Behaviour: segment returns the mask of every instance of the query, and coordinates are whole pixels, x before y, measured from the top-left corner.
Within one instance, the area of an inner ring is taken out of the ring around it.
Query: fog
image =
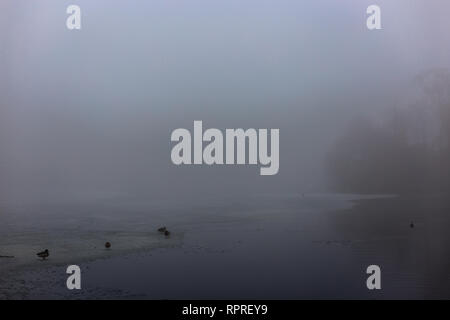
[[[326,168],[326,155],[350,122],[362,115],[376,120],[390,109],[411,103],[411,89],[417,76],[433,68],[450,69],[449,2],[445,1],[376,1],[382,7],[382,30],[370,31],[366,28],[366,9],[373,1],[220,0],[168,1],[81,0],[73,1],[45,0],[34,1],[8,0],[0,2],[0,201],[5,202],[52,201],[59,199],[86,199],[94,197],[139,197],[169,202],[200,201],[214,197],[230,198],[252,194],[331,191],[331,183]],[[280,128],[280,172],[274,176],[259,176],[259,166],[174,166],[170,159],[171,144],[170,135],[175,128],[193,129],[193,120],[202,120],[205,128]],[[66,9],[69,4],[78,4],[82,11],[82,30],[72,32],[65,27]]]

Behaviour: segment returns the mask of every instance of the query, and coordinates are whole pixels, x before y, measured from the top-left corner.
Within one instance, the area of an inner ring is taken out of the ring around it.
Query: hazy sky
[[[197,199],[202,197],[267,192],[296,192],[326,190],[327,180],[322,167],[324,154],[348,121],[360,112],[376,112],[399,102],[414,76],[430,68],[450,68],[450,22],[448,18],[450,2],[443,0],[336,1],[332,0],[195,0],[185,1],[95,0],[1,0],[0,6],[0,200],[46,199],[53,196],[140,195],[148,197],[182,199],[182,195]],[[280,170],[277,176],[261,177],[257,166],[176,167],[170,161],[170,133],[180,127],[192,130],[193,120],[202,120],[205,128],[280,128]],[[366,7],[375,3],[382,7],[382,30],[370,31],[366,28]],[[69,31],[66,27],[66,6],[78,4],[82,11],[82,31]]]

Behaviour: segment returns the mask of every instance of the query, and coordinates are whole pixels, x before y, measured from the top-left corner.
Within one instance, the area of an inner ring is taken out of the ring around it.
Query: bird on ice
[[[47,248],[45,251],[37,253],[37,255],[40,259],[41,257],[43,261],[44,260],[48,257],[49,257],[49,251]]]

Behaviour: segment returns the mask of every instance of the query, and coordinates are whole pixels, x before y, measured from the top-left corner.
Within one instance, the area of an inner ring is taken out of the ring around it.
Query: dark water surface
[[[317,195],[274,197],[268,196],[232,203],[211,206],[160,217],[155,225],[166,222],[173,235],[170,246],[154,230],[148,235],[156,245],[145,251],[112,251],[100,259],[87,260],[76,258],[38,268],[13,276],[10,281],[0,282],[0,292],[7,298],[16,297],[31,298],[83,298],[218,299],[236,299],[363,298],[450,298],[450,246],[448,204],[444,196],[416,197],[386,197],[361,200],[361,195]],[[65,290],[65,264],[79,264],[82,269],[82,290],[78,292]],[[382,290],[369,291],[366,286],[366,268],[373,264],[380,265],[382,273]],[[133,239],[132,224],[123,223],[123,231],[131,235],[117,240],[136,244],[143,234]],[[141,233],[152,219],[152,215],[135,220]],[[359,199],[356,205],[348,200]],[[409,227],[414,221],[414,228]]]

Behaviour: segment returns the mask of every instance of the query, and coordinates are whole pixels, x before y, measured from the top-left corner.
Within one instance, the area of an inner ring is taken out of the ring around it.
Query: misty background
[[[401,187],[388,190],[379,185],[364,189],[361,181],[346,181],[349,155],[353,145],[344,139],[356,122],[363,129],[354,129],[353,137],[371,127],[386,128],[394,113],[422,120],[420,115],[435,104],[419,79],[431,74],[439,74],[436,86],[440,86],[450,65],[449,2],[445,1],[375,1],[382,8],[382,30],[370,31],[366,28],[366,9],[373,1],[293,1],[285,0],[169,1],[107,0],[40,1],[10,0],[0,2],[0,201],[10,203],[88,199],[94,197],[139,197],[165,202],[203,201],[211,197],[237,197],[252,194],[313,192],[334,190],[374,192],[398,191]],[[177,128],[193,129],[193,120],[202,120],[205,128],[280,128],[280,170],[276,176],[259,176],[259,166],[174,166],[170,159],[170,133]],[[82,29],[74,32],[66,28],[66,7],[71,4],[80,5],[82,12]],[[425,130],[434,142],[439,125],[431,119]],[[362,138],[360,145],[368,146],[371,140]],[[384,137],[377,145],[392,140]]]

